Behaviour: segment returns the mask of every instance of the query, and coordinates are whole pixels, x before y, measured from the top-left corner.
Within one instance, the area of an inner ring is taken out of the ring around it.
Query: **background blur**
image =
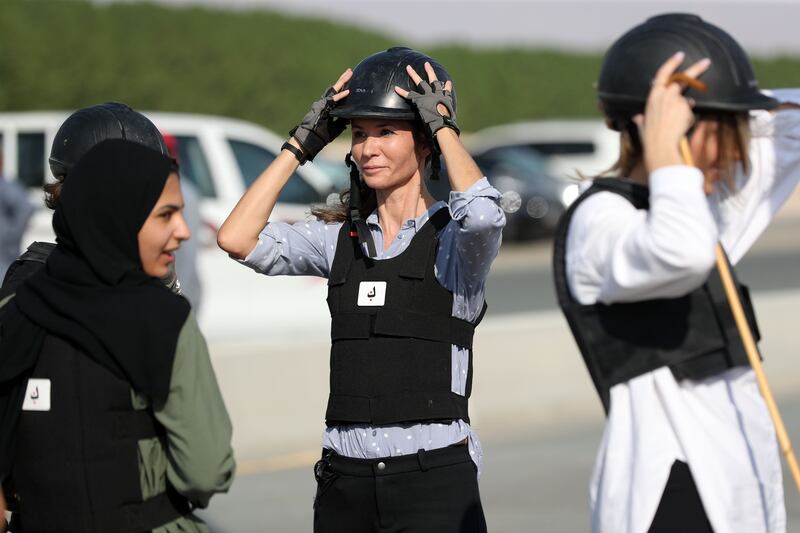
[[[549,175],[565,181],[583,168],[557,159],[589,146],[599,151],[601,140],[571,138],[562,119],[599,120],[592,88],[605,48],[620,34],[649,16],[667,11],[694,11],[731,32],[751,52],[761,87],[800,87],[799,1],[622,2],[443,0],[368,1],[280,0],[177,0],[154,2],[3,0],[0,4],[0,111],[69,110],[109,100],[122,101],[139,110],[217,115],[250,121],[284,137],[328,84],[367,55],[398,43],[421,48],[448,67],[458,90],[459,123],[471,144],[489,160],[497,146],[535,144],[517,131],[483,129],[528,120],[525,130],[563,136],[560,148],[538,147],[537,155],[525,154],[518,169],[498,169],[495,182]],[[547,231],[517,241],[510,233],[487,283],[488,314],[476,337],[475,381],[471,409],[486,452],[481,486],[490,532],[584,532],[588,527],[587,486],[603,422],[602,410],[552,294]],[[212,357],[233,421],[239,473],[230,494],[216,497],[203,515],[218,532],[310,532],[314,486],[311,467],[318,454],[327,391],[328,329],[324,282],[304,278],[302,292],[239,267],[213,246],[214,221],[205,221],[199,273],[205,289],[201,323],[208,336]],[[800,297],[798,230],[800,226],[800,199],[796,195],[741,265],[740,275],[752,288],[761,326],[765,363],[795,442],[800,438],[800,365],[793,336]],[[535,218],[547,207],[528,185],[518,190],[518,211]],[[786,484],[790,531],[800,532],[800,497]],[[346,138],[328,172],[332,191],[341,186],[341,152],[346,151]],[[237,310],[247,304],[247,334],[221,326],[223,315],[243,326]],[[555,194],[566,204],[573,198],[562,183]],[[558,120],[550,130],[540,124],[544,119]],[[41,195],[31,189],[32,201],[41,202]],[[225,287],[223,296],[212,287]]]
[[[735,27],[726,28],[738,37],[742,32],[750,37],[745,46],[773,41],[785,25],[782,46],[772,46],[782,54],[755,58],[756,72],[764,87],[796,86],[800,81],[800,65],[796,23],[800,18],[800,6],[795,2],[712,2],[708,3],[592,2],[470,1],[389,1],[331,2],[303,0],[264,2],[214,1],[218,7],[233,5],[241,8],[227,11],[196,7],[193,2],[122,3],[39,0],[3,0],[0,21],[0,110],[37,109],[71,109],[114,98],[140,109],[219,114],[251,120],[279,132],[289,131],[311,101],[345,69],[371,53],[395,44],[424,45],[424,50],[447,66],[458,87],[460,126],[466,131],[511,121],[532,118],[597,116],[592,89],[603,51],[613,38],[650,15],[667,9],[708,11],[710,20],[740,12]],[[544,25],[560,39],[545,43],[535,37]],[[486,43],[486,31],[496,35],[508,31],[511,44],[496,39]],[[439,34],[439,30],[457,45],[419,38]],[[242,5],[262,5],[283,11],[242,10]],[[582,51],[561,51],[568,42],[581,45]],[[595,37],[588,43],[583,34],[588,32]],[[541,48],[531,48],[527,36]]]

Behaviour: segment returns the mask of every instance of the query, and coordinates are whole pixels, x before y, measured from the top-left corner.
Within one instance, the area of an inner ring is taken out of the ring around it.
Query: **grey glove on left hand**
[[[453,129],[459,135],[460,131],[457,126],[452,92],[444,89],[445,83],[440,81],[427,82],[423,80],[417,86],[417,91],[410,91],[407,98],[416,109],[420,117],[427,127],[430,137],[434,138],[437,131],[445,127]],[[437,108],[438,104],[442,104],[447,109],[449,116],[442,115]]]
[[[310,110],[303,118],[300,124],[291,130],[289,134],[295,137],[302,147],[305,157],[303,161],[311,160],[329,143],[341,134],[346,127],[348,121],[332,117],[330,112],[335,104],[333,97],[337,93],[333,87],[329,87],[318,100],[313,103]]]

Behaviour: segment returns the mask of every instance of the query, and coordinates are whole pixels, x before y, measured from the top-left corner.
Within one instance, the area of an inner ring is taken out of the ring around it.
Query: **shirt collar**
[[[441,209],[448,207],[445,201],[437,201],[428,209],[418,217],[414,219],[409,219],[404,222],[401,229],[412,228],[420,228],[434,214]],[[378,212],[376,208],[366,219],[367,223],[380,229]]]

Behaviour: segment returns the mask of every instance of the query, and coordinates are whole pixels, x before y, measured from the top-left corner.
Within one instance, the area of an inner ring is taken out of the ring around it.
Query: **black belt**
[[[364,477],[382,476],[395,474],[421,471],[463,463],[472,461],[466,442],[432,450],[420,450],[416,453],[402,456],[373,459],[361,459],[345,457],[329,450],[324,450],[323,459],[337,475]]]

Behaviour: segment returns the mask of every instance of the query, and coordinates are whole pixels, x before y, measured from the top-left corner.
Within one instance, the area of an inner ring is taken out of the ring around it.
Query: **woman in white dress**
[[[558,298],[609,416],[591,482],[592,531],[601,533],[692,532],[784,532],[786,525],[780,461],[773,427],[735,327],[715,266],[715,246],[719,241],[734,266],[758,238],[800,179],[800,91],[759,92],[747,55],[730,35],[694,15],[664,15],[650,19],[622,36],[608,51],[598,81],[598,96],[609,126],[621,133],[621,155],[613,170],[617,178],[597,178],[565,215],[556,240],[554,266]],[[678,142],[686,135],[696,167],[687,166],[681,159]],[[756,326],[745,288],[741,291],[750,322]],[[709,86],[706,92],[693,88],[695,77]],[[682,71],[686,81],[674,81],[673,73]]]

